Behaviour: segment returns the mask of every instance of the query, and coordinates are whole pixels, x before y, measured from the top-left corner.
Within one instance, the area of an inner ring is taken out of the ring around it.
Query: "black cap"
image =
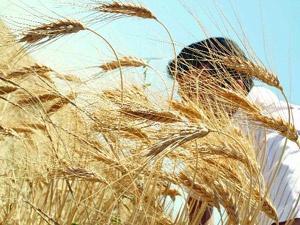
[[[177,57],[177,66],[178,76],[182,76],[186,72],[188,72],[191,67],[199,68],[204,65],[212,70],[211,74],[216,76],[217,72],[215,71],[220,71],[220,68],[226,68],[226,66],[219,63],[216,63],[216,59],[221,58],[228,56],[235,56],[240,58],[244,60],[248,60],[244,53],[237,44],[233,41],[229,39],[222,37],[212,37],[192,44],[182,49],[182,50]],[[253,85],[252,79],[248,77],[242,76],[235,71],[231,69],[227,68],[226,71],[230,73],[234,79],[242,79],[244,83],[249,92]],[[168,66],[168,72],[170,76],[174,77],[175,65],[175,60],[172,60]]]

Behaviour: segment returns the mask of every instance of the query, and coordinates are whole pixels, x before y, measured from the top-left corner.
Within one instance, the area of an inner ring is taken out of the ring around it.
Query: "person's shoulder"
[[[249,93],[247,97],[249,101],[257,106],[261,109],[263,114],[275,117],[279,117],[285,121],[289,121],[289,113],[292,113],[292,122],[297,130],[300,131],[300,120],[296,119],[300,117],[300,106],[298,105],[293,104],[289,103],[289,107],[287,106],[287,102],[284,101],[279,99],[275,93],[269,89],[263,86],[254,86]]]
[[[263,86],[254,86],[249,93],[247,97],[249,101],[263,109],[274,107],[282,105],[281,101],[279,99],[275,93],[269,89]]]

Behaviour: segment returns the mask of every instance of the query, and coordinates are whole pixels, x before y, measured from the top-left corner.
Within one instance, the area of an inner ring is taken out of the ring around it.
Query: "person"
[[[209,95],[204,95],[205,88],[211,88],[215,85],[241,93],[252,102],[260,107],[264,113],[272,113],[272,115],[278,115],[287,120],[289,110],[286,103],[279,100],[274,93],[265,87],[255,86],[253,78],[226,66],[224,63],[220,63],[220,59],[230,56],[234,56],[244,60],[248,60],[245,54],[235,42],[229,39],[221,37],[212,37],[192,44],[183,48],[176,58],[169,63],[168,68],[169,75],[177,81],[180,94],[183,100],[198,101],[199,98],[207,98],[204,102],[217,101],[212,93]],[[300,187],[300,168],[298,165],[300,161],[300,153],[298,145],[292,141],[288,140],[283,136],[273,131],[265,131],[265,129],[255,129],[255,147],[258,161],[262,169],[263,176],[267,186],[269,181],[271,186],[270,192],[271,198],[276,208],[280,225],[287,224],[296,225],[300,225],[300,205],[299,201]],[[290,110],[295,120],[294,124],[299,134],[300,126],[300,107],[295,105],[290,105]],[[200,224],[211,224],[212,210],[208,207]],[[272,221],[267,217],[263,216],[257,223],[264,225],[276,224]],[[238,112],[234,110],[223,111],[233,117]],[[190,213],[191,220],[197,208],[193,206]],[[279,164],[277,174],[271,183],[273,173],[276,173],[277,164]],[[188,202],[194,201],[191,196]],[[213,78],[208,83],[209,77]]]

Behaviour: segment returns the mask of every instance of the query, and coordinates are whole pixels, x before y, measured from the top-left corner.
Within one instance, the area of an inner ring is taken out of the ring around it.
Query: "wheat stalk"
[[[245,74],[250,77],[254,76],[255,77],[265,83],[271,86],[273,86],[281,90],[282,92],[282,87],[278,78],[277,75],[270,71],[266,68],[255,64],[251,61],[248,61],[235,56],[229,56],[231,57],[226,57],[219,60],[220,62],[225,64],[228,68],[234,69],[234,70],[243,74]]]
[[[49,93],[45,93],[47,94],[43,94],[36,96],[34,96],[29,98],[25,98],[18,101],[17,104],[21,105],[32,104],[39,102],[43,102],[42,103],[53,100],[57,98],[59,98],[61,97],[55,94]]]
[[[207,161],[209,165],[213,165],[217,168],[222,168],[222,170],[219,170],[219,174],[223,174],[226,178],[225,177],[226,182],[231,181],[234,186],[236,186],[236,191],[232,191],[230,192],[236,193],[238,192],[240,196],[245,196],[245,199],[249,198],[247,194],[243,191],[244,189],[240,186],[245,184],[242,182],[242,178],[239,177],[239,173],[235,173],[237,172],[232,168],[228,162],[224,163],[221,161],[209,160],[205,160]],[[263,199],[262,195],[258,190],[256,187],[253,192],[249,193],[253,193],[253,197],[256,203],[260,204],[262,202],[261,210],[269,217],[274,220],[277,221],[278,219],[277,215],[276,210],[269,199]],[[216,187],[222,187],[223,191],[227,188],[223,185],[219,185]],[[226,198],[219,198],[223,201],[226,201]],[[244,190],[251,190],[251,187],[248,188]],[[231,207],[233,206],[229,207],[230,210],[235,209]],[[231,203],[228,205],[232,205],[232,201]],[[230,185],[225,185],[228,186]]]
[[[146,110],[134,109],[127,107],[122,107],[120,111],[125,114],[133,117],[147,120],[164,123],[170,123],[181,122],[180,118],[172,113],[170,112],[162,112],[164,111],[158,112],[160,111]]]
[[[208,135],[211,131],[211,130],[203,125],[200,125],[198,129],[191,129],[189,132],[188,130],[178,133],[174,133],[168,137],[165,138],[160,141],[151,147],[149,151],[146,155],[147,156],[151,156],[153,157],[157,155],[167,148],[169,147],[172,149],[176,148],[183,144],[192,140],[204,137]]]
[[[6,84],[0,86],[0,94],[8,94],[13,92],[17,90],[18,88],[14,86],[10,85],[4,85]]]
[[[56,73],[58,74],[55,74],[55,77],[59,78],[59,79],[67,81],[81,84],[84,83],[80,78],[73,75],[69,75],[68,73],[68,75],[64,75],[60,74]]]
[[[1,126],[0,127],[0,132],[2,132],[8,134],[23,133],[27,133],[31,134],[35,133],[37,129],[44,131],[45,131],[45,126],[44,126],[40,124],[27,124],[22,127],[15,127],[5,128]]]
[[[211,206],[216,207],[218,210],[220,207],[213,191],[210,187],[193,181],[193,178],[188,177],[187,175],[181,172],[179,175],[179,179],[181,183],[185,186],[189,188],[192,188],[191,196],[195,198],[196,197],[200,197],[201,200],[205,202]]]
[[[156,19],[156,18],[149,9],[146,8],[142,6],[134,4],[125,4],[114,1],[115,2],[110,3],[106,3],[102,4],[101,5],[94,8],[94,10],[101,12],[108,13],[118,14],[122,14],[124,15],[138,17],[148,19],[146,18],[152,19]]]
[[[6,136],[13,136],[18,137],[17,133],[11,128],[10,128],[0,125],[0,134]]]
[[[99,125],[98,123],[95,123],[92,128],[96,131],[101,132],[117,131],[119,130],[124,132],[124,136],[128,138],[132,138],[130,137],[133,136],[140,138],[143,141],[145,141],[149,143],[150,141],[146,132],[143,132],[140,128],[133,126],[135,125],[129,126],[124,124],[120,125],[114,124],[113,123],[107,124],[104,125],[104,124]]]
[[[253,167],[254,167],[250,162],[249,155],[245,155],[247,154],[241,152],[236,146],[236,148],[230,145],[231,144],[222,143],[222,145],[218,145],[209,143],[205,143],[197,147],[197,151],[199,151],[199,153],[205,157],[205,155],[220,156],[221,156],[227,159],[233,159],[245,164],[245,165],[249,165],[249,164]],[[234,175],[234,179],[238,178],[236,177],[238,176]],[[225,164],[223,168],[227,168]]]
[[[215,188],[220,201],[221,201],[222,206],[223,206],[227,213],[229,221],[232,224],[236,224],[236,225],[240,224],[240,220],[238,207],[237,206],[236,201],[230,192],[229,192],[227,186],[217,181],[213,181],[212,183],[214,187]]]
[[[100,68],[106,72],[112,70],[119,68],[119,66],[124,67],[143,67],[148,66],[148,63],[147,63],[141,59],[134,57],[122,57],[124,58],[120,58],[119,61],[112,61],[99,66]]]
[[[282,135],[286,137],[290,140],[294,142],[299,145],[298,138],[298,133],[294,125],[289,123],[285,121],[280,118],[276,118],[270,117],[266,115],[258,114],[249,114],[248,116],[253,120],[258,122],[268,129],[274,130],[278,132]]]
[[[105,109],[108,114],[117,115],[117,117],[106,117],[105,113],[101,112],[96,124],[85,120],[88,131],[83,134],[76,130],[72,137],[86,144],[69,143],[76,153],[76,158],[87,165],[90,161],[93,167],[101,164],[101,168],[93,172],[83,166],[75,166],[69,163],[57,170],[57,175],[73,181],[70,191],[75,190],[71,197],[67,194],[56,201],[53,192],[60,193],[60,187],[53,183],[47,187],[50,191],[44,199],[51,201],[48,212],[45,206],[30,205],[50,223],[56,223],[55,219],[51,220],[46,214],[50,215],[53,210],[57,210],[59,219],[69,215],[69,224],[73,214],[86,215],[76,209],[73,205],[78,206],[82,205],[88,214],[91,208],[99,213],[98,218],[105,217],[100,223],[109,223],[109,215],[114,213],[118,214],[123,203],[120,196],[125,192],[119,191],[133,186],[119,176],[119,174],[130,174],[132,169],[141,162],[133,161],[143,154],[138,152],[158,137],[162,140],[150,148],[149,156],[155,156],[167,148],[173,149],[189,141],[206,136],[212,130],[201,127],[194,129],[183,129],[179,132],[174,132],[174,128],[179,130],[176,123],[184,121],[184,127],[196,127],[204,117],[200,110],[195,107],[169,101],[177,113],[156,110],[151,103],[140,90],[135,90],[126,95],[128,90],[124,90],[124,100],[129,100],[125,104],[117,98],[121,92],[110,92],[111,96],[106,96],[116,104],[107,110],[105,104],[101,105],[99,111]],[[241,187],[244,176],[232,165],[240,164],[242,168],[251,161],[244,152],[230,144],[216,145],[220,143],[208,142],[205,137],[206,144],[197,148],[197,152],[218,157],[221,155],[232,159],[227,167],[225,160],[220,162],[216,160],[202,159],[203,167],[209,166],[215,169],[219,168],[223,171],[213,171],[227,179],[228,183],[217,181],[213,183],[206,180],[202,183],[195,182],[193,178],[188,177],[184,174],[180,174],[180,179],[176,180],[164,176],[161,168],[154,170],[155,176],[164,181],[169,181],[175,184],[182,184],[193,189],[195,193],[201,197],[211,205],[220,208],[221,202],[229,213],[230,222],[235,224],[239,223],[237,211],[240,203],[234,198],[238,188],[233,186]],[[41,44],[65,34],[76,33],[71,26],[59,25],[59,21],[43,27],[30,29],[27,38],[25,34],[23,42],[29,45]],[[152,180],[153,186],[145,191],[145,201],[136,209],[128,208],[128,212],[133,214],[143,211],[142,221],[151,224],[157,221],[155,217],[164,219],[164,211],[160,210],[157,201],[162,199],[156,193],[152,196],[152,190],[160,187],[160,183]],[[141,6],[114,2],[110,4],[101,4],[102,9],[94,8],[101,12],[146,18],[157,19],[150,11],[143,11]],[[37,101],[42,103],[52,100],[57,100],[45,112],[54,112],[72,101],[65,97],[49,93],[42,93],[28,99],[22,99],[17,103],[26,104]],[[99,66],[102,70],[107,71],[124,67],[149,66],[144,61],[131,57],[126,57],[119,59]],[[110,150],[104,142],[99,146],[90,142],[94,135],[100,137],[92,131],[97,130],[101,132],[109,132],[116,140],[111,141]],[[25,123],[23,127],[9,128],[0,126],[0,132],[9,134],[13,132],[29,132],[32,127],[47,129],[45,126]],[[43,77],[48,71],[32,67],[9,74],[9,78],[23,77],[29,73],[38,75]],[[85,184],[100,182],[108,186],[112,194],[110,200],[105,196],[111,194],[100,188],[93,192],[86,185],[78,184],[76,178],[80,178],[80,182],[86,180]],[[148,168],[142,168],[140,176],[133,180],[147,185],[145,180],[152,178]],[[273,209],[266,199],[262,206],[263,211],[275,218]],[[246,112],[259,111],[255,107],[245,102],[238,102]],[[158,194],[173,196],[177,194],[176,190],[167,188]],[[98,175],[104,166],[112,182],[106,180]],[[138,147],[140,139],[149,139],[148,143]],[[190,163],[191,159],[186,156],[181,155],[184,163]],[[56,77],[75,82],[73,77]],[[194,148],[186,148],[185,152],[195,153]],[[113,155],[116,148],[123,149],[119,154]],[[58,151],[66,149],[57,142]],[[117,135],[122,132],[124,133],[125,140]],[[72,133],[63,127],[58,131],[63,130],[69,134]],[[163,139],[166,130],[171,135]],[[172,223],[167,219],[159,223]],[[240,100],[231,95],[232,101]],[[130,135],[134,135],[135,139],[128,140]],[[62,142],[69,144],[62,135]],[[78,27],[73,26],[75,30],[86,29]],[[64,201],[65,205],[54,207]],[[92,221],[93,216],[88,215],[88,220]],[[51,139],[52,144],[56,146],[56,141]],[[211,121],[218,127],[218,121]],[[261,196],[253,196],[261,201]],[[144,126],[143,130],[138,127],[139,125]],[[37,196],[32,194],[33,198],[37,200]],[[193,171],[197,171],[197,167],[193,167]],[[131,121],[138,122],[138,126]],[[179,153],[183,149],[177,149]],[[208,174],[213,170],[207,170]],[[78,122],[77,126],[83,125]],[[82,187],[77,189],[77,185]],[[97,198],[92,197],[97,194]],[[32,192],[36,191],[32,188]]]
[[[33,73],[37,74],[49,80],[50,78],[45,75],[44,74],[48,73],[46,72],[50,72],[53,70],[48,67],[43,65],[33,64],[35,65],[33,65],[29,67],[23,67],[15,71],[9,72],[11,73],[6,74],[6,78],[10,79],[17,78],[23,78]]]
[[[98,161],[100,161],[113,168],[114,168],[119,171],[123,174],[130,174],[127,167],[123,164],[114,158],[111,157],[103,152],[102,153],[98,152],[98,153],[92,155],[92,157]]]
[[[121,91],[117,89],[111,90],[104,90],[102,93],[101,98],[106,98],[110,101],[116,105],[124,107],[128,106],[132,107],[137,105],[142,106],[145,108],[151,108],[153,104],[145,93],[142,89],[136,86],[132,86],[124,92],[124,98],[123,105],[120,101]]]
[[[176,101],[172,101],[171,104],[172,108],[174,109],[187,118],[192,122],[197,122],[202,121],[205,116],[203,112],[195,107],[192,107],[195,105],[190,103],[192,102],[183,101],[183,102]]]
[[[68,34],[76,33],[80,31],[85,29],[82,24],[77,21],[67,20],[58,20],[58,21],[47,24],[42,24],[41,26],[27,30],[24,34],[22,38],[19,39],[19,42],[23,42],[29,44],[36,44],[40,42],[42,43],[42,44],[46,42],[54,39],[61,36]],[[47,38],[48,39],[42,42],[40,41]]]
[[[282,135],[287,137],[290,140],[296,143],[297,143],[298,137],[298,133],[296,129],[293,124],[286,122],[280,118],[275,118],[267,115],[263,115],[261,111],[257,106],[253,104],[244,97],[235,92],[231,90],[226,89],[222,89],[219,93],[225,100],[226,101],[237,106],[238,108],[242,109],[245,114],[251,119],[256,122],[257,122],[261,125],[262,125],[268,129],[270,129],[274,130],[278,132]]]
[[[208,164],[210,168],[216,170],[221,175],[229,182],[233,183],[237,186],[238,186],[242,185],[243,181],[243,180],[240,174],[236,171],[234,166],[233,161],[229,160],[225,162],[222,160],[218,160],[210,158],[204,158],[203,161],[203,165],[207,166]],[[202,180],[202,182],[210,183],[212,181],[206,180]],[[198,168],[191,166],[191,169],[192,167],[194,171],[197,171]]]
[[[46,111],[48,113],[53,113],[57,111],[63,107],[67,104],[69,104],[71,102],[69,98],[67,97],[60,97],[59,101],[58,101],[50,106]]]
[[[263,198],[262,194],[256,189],[254,189],[253,193],[254,197],[258,203],[263,202],[262,205],[262,209],[265,214],[270,218],[277,223],[278,223],[278,216],[276,210],[276,209],[273,205],[271,201],[267,198]]]
[[[157,19],[151,11],[145,7],[134,4],[125,4],[114,1],[113,3],[101,4],[101,5],[94,8],[97,11],[105,13],[114,13],[112,14],[131,16],[138,17],[146,19],[153,19],[157,21],[166,31],[171,41],[174,53],[175,61],[176,63],[177,61],[175,44],[171,34],[167,27],[164,24],[164,23]],[[175,87],[175,82],[174,80],[172,88],[171,99],[173,98]],[[175,68],[176,72],[174,73],[177,73],[177,62]],[[123,85],[121,85],[122,89],[123,92]],[[119,61],[117,57],[115,58]],[[121,79],[122,81],[122,77],[121,75]]]
[[[102,183],[106,185],[109,185],[106,180],[102,177],[100,177],[94,172],[89,171],[81,167],[76,167],[68,165],[66,165],[66,163],[62,163],[64,164],[63,167],[58,168],[53,175],[53,177],[62,177],[75,178],[93,182],[98,182]]]
[[[232,90],[223,88],[220,88],[218,92],[219,92],[219,95],[223,97],[224,101],[226,101],[226,103],[228,103],[236,107],[237,108],[243,109],[243,111],[250,112],[256,112],[261,110],[257,106],[253,104],[242,94]]]
[[[35,206],[31,203],[29,201],[25,200],[24,202],[26,203],[40,215],[44,221],[45,222],[49,224],[51,223],[49,222],[51,222],[56,225],[60,225],[60,223],[59,223],[46,213],[40,208],[39,208]],[[48,220],[50,221],[47,221]]]

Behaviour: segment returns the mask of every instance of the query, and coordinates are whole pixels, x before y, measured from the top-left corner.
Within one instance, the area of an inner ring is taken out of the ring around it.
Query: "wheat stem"
[[[117,61],[120,74],[120,79],[121,95],[121,101],[123,104],[124,92],[124,84],[123,77],[122,66],[120,62],[120,60],[115,50],[108,40],[98,33],[93,30],[89,28],[85,28],[85,30],[87,30],[91,32],[100,38],[105,42],[106,42],[113,52],[115,56]]]
[[[175,86],[178,72],[177,69],[177,60],[178,62],[177,55],[175,45],[175,43],[171,34],[169,30],[160,20],[156,19],[157,22],[162,25],[162,26],[166,31],[171,41],[172,47],[173,47],[174,59],[175,66],[174,71],[175,69],[173,84],[172,82],[172,87],[170,99],[169,110],[171,107],[171,103],[173,99],[175,91]]]

